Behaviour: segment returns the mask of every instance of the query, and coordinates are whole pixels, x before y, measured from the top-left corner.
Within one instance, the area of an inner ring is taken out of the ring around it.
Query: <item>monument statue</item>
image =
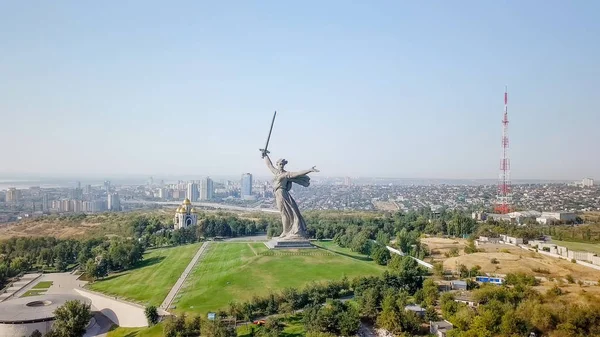
[[[308,187],[310,183],[310,178],[308,174],[314,172],[320,172],[314,166],[310,169],[297,172],[289,172],[285,170],[285,166],[288,162],[284,159],[279,159],[274,166],[267,153],[263,153],[267,166],[274,175],[273,182],[274,193],[277,207],[281,215],[283,232],[278,238],[286,240],[297,240],[306,239],[306,225],[304,220],[295,201],[291,196],[290,191],[292,187],[292,183],[296,183],[305,187]]]
[[[290,193],[293,183],[308,187],[310,183],[310,178],[308,174],[314,172],[319,172],[314,165],[311,169],[295,172],[289,172],[285,170],[285,166],[288,162],[284,159],[279,159],[274,166],[269,156],[268,146],[276,115],[275,111],[272,121],[270,129],[264,149],[260,149],[262,156],[265,160],[267,166],[273,174],[273,185],[277,208],[281,216],[283,230],[281,235],[267,244],[271,248],[312,248],[312,245],[307,241],[306,224],[295,201],[292,197]]]

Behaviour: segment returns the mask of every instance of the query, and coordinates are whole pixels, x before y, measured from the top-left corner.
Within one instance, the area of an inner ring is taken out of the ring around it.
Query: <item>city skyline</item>
[[[441,2],[422,4],[398,3],[354,4],[333,1],[326,3],[304,3],[300,6],[282,3],[203,4],[191,2],[168,7],[138,2],[115,6],[69,2],[31,6],[19,3],[0,4],[0,35],[6,46],[0,66],[0,118],[5,121],[4,138],[18,140],[4,147],[0,176],[100,176],[129,175],[184,176],[198,172],[213,177],[250,172],[257,177],[269,175],[257,151],[264,143],[272,110],[279,111],[270,146],[273,158],[288,158],[290,171],[316,166],[323,172],[315,177],[352,176],[403,178],[493,179],[498,175],[504,85],[508,85],[512,175],[513,180],[526,179],[579,180],[586,177],[600,179],[600,158],[592,154],[598,153],[600,116],[594,89],[600,87],[600,47],[594,42],[600,31],[595,15],[600,9],[599,3],[530,2],[453,4]]]

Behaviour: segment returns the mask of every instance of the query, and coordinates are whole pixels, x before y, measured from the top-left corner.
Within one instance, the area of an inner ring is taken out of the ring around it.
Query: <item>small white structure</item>
[[[184,228],[191,226],[197,225],[197,214],[196,210],[192,206],[191,201],[187,197],[181,206],[177,208],[175,216],[173,221],[175,229],[179,229]]]
[[[575,222],[577,217],[575,213],[571,212],[542,212],[541,216],[538,218],[553,219],[560,222]]]
[[[451,286],[453,290],[462,290],[466,291],[468,287],[467,282],[462,280],[451,281]]]
[[[446,337],[448,331],[453,329],[453,324],[446,320],[442,320],[444,321],[430,321],[430,333],[438,337]]]
[[[523,244],[523,239],[521,238],[512,237],[510,236],[501,234],[500,237],[500,239],[503,243],[512,245],[516,245]]]
[[[497,244],[500,242],[500,238],[481,236],[475,241],[475,244],[478,246],[482,244]]]
[[[478,306],[478,302],[475,301],[470,295],[464,294],[465,295],[460,295],[456,297],[454,301],[458,303],[462,303],[467,305],[470,307],[476,307]]]
[[[426,312],[426,310],[420,306],[418,305],[409,305],[405,306],[405,311],[411,311],[415,313],[417,315],[421,317],[424,317]]]

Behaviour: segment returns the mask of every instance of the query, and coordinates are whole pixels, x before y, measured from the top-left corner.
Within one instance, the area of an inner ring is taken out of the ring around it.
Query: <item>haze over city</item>
[[[447,3],[440,1],[423,3],[389,2],[354,4],[342,1],[290,3],[266,2],[259,4],[236,2],[212,4],[189,1],[163,6],[149,1],[114,4],[69,2],[31,4],[16,2],[0,4],[0,39],[2,46],[0,69],[0,112],[4,141],[0,175],[88,176],[141,175],[237,175],[243,172],[268,175],[260,156],[274,109],[278,111],[270,147],[273,158],[288,158],[290,170],[319,167],[322,176],[375,176],[417,178],[495,178],[498,174],[504,85],[508,85],[512,172],[513,179],[564,179],[599,178],[600,104],[595,96],[600,85],[599,4],[595,2],[528,1]]]

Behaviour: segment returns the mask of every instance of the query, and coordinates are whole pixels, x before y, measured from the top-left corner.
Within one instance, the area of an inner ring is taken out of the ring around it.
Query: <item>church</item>
[[[187,197],[181,206],[177,208],[175,216],[173,220],[175,229],[179,229],[197,225],[197,214],[196,210],[192,206],[191,202]]]

